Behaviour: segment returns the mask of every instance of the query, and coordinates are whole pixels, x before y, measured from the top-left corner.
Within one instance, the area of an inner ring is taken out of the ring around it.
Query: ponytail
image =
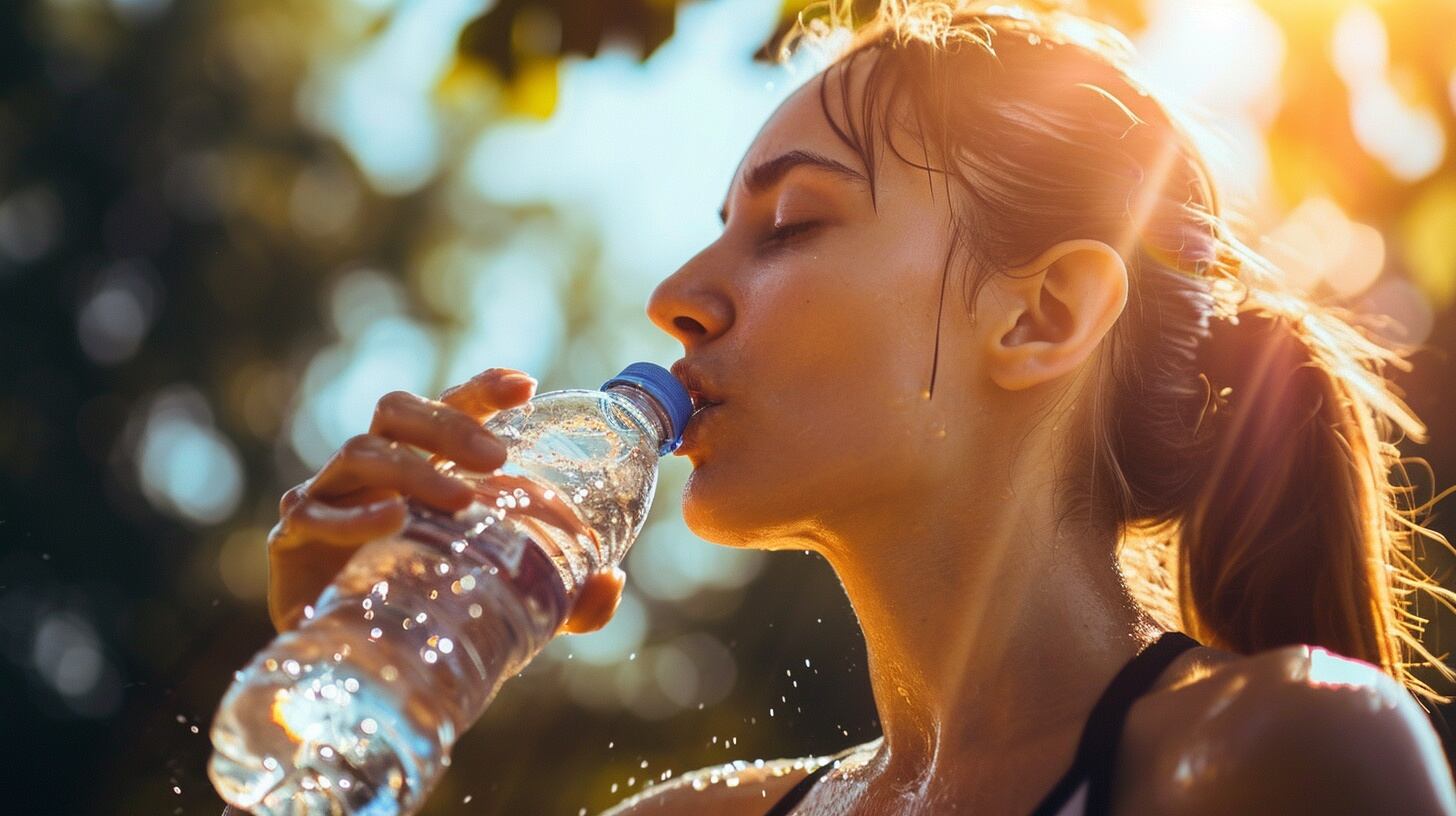
[[[1425,621],[1413,608],[1417,590],[1425,590],[1449,608],[1456,597],[1420,569],[1413,550],[1415,535],[1427,535],[1450,547],[1443,535],[1422,526],[1409,499],[1413,487],[1390,482],[1391,470],[1407,475],[1390,433],[1396,425],[1417,442],[1426,441],[1425,427],[1402,402],[1382,373],[1385,363],[1410,370],[1400,351],[1375,344],[1344,310],[1319,306],[1275,287],[1271,271],[1249,252],[1244,259],[1266,279],[1252,287],[1236,316],[1212,320],[1210,335],[1200,344],[1196,364],[1209,392],[1207,421],[1213,442],[1195,493],[1178,526],[1178,601],[1185,629],[1204,642],[1246,654],[1293,643],[1317,645],[1377,665],[1410,689],[1438,702],[1449,702],[1409,672],[1416,654],[1450,680],[1456,675],[1420,643]]]

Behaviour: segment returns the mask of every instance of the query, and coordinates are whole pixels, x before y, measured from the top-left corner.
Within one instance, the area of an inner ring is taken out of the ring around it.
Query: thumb
[[[583,585],[571,611],[560,630],[567,633],[585,633],[599,630],[609,622],[620,602],[625,584],[625,574],[618,566],[589,575]]]

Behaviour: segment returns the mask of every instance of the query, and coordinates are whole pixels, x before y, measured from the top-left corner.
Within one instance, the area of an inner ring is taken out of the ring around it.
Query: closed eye
[[[771,249],[787,243],[793,239],[802,235],[820,226],[820,221],[802,221],[774,227],[768,237],[763,240],[763,247]]]

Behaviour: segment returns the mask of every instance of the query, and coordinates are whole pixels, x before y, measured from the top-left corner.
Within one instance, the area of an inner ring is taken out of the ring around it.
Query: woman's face
[[[960,270],[950,270],[933,400],[929,398],[937,316],[949,239],[945,192],[938,176],[933,196],[927,175],[885,153],[877,168],[875,206],[862,160],[832,132],[821,107],[818,83],[828,80],[831,104],[839,98],[838,71],[820,75],[793,94],[766,123],[742,161],[724,202],[725,226],[722,235],[659,285],[647,305],[650,319],[685,345],[684,364],[699,377],[698,388],[719,404],[694,418],[680,453],[695,465],[682,498],[686,523],[709,541],[774,549],[815,546],[869,513],[912,509],[918,497],[956,473],[951,447],[966,444],[965,424],[973,421],[967,318],[960,303]]]

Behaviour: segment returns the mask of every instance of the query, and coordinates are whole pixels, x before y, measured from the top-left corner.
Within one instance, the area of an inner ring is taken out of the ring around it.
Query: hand
[[[491,369],[443,393],[438,402],[398,390],[379,399],[369,432],[349,439],[312,478],[286,492],[280,503],[280,520],[268,537],[270,618],[279,632],[296,627],[306,606],[314,601],[359,547],[373,540],[400,532],[408,518],[407,498],[451,514],[471,504],[476,491],[460,477],[437,470],[434,461],[451,460],[470,471],[490,473],[506,462],[506,447],[481,424],[497,411],[526,403],[535,393],[536,382],[525,373],[509,369]],[[588,577],[562,630],[570,632],[594,631],[609,620],[621,596],[622,572],[615,570]],[[428,461],[419,451],[433,456]]]

